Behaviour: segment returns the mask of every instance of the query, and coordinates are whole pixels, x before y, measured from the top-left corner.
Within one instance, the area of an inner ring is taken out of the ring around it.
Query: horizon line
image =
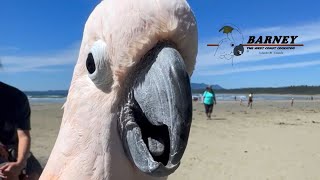
[[[279,88],[296,87],[304,87],[302,86],[309,87],[320,87],[320,83],[319,85],[296,85],[280,86],[272,86],[266,87],[268,86],[260,87],[245,87],[229,88],[225,88],[220,85],[216,84],[210,86],[219,86],[223,89],[225,90],[240,89],[244,89],[261,88]],[[49,89],[51,90],[21,90],[24,92],[40,92],[57,91],[69,91],[69,89],[59,89],[55,90]],[[193,83],[196,84],[203,84],[208,85],[205,83]]]

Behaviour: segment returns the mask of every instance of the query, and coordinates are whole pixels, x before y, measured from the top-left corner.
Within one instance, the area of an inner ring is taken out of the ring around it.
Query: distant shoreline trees
[[[312,86],[303,85],[299,86],[293,86],[283,87],[279,87],[273,88],[275,87],[255,88],[248,88],[228,89],[219,89],[213,90],[217,93],[224,93],[229,94],[227,93],[238,94],[246,94],[250,92],[252,92],[255,94],[287,94],[306,95],[313,95],[320,94],[320,86]],[[192,93],[203,93],[204,89],[194,89],[193,88]]]

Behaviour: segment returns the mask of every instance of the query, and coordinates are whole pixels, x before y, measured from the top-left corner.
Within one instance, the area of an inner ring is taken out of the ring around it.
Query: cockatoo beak
[[[192,118],[192,101],[190,81],[186,69],[184,62],[179,52],[171,45],[165,42],[159,43],[145,55],[140,66],[136,71],[138,75],[133,82],[128,91],[128,97],[126,102],[121,111],[119,122],[119,128],[125,151],[133,163],[143,172],[153,176],[166,176],[174,172],[178,167],[183,154],[187,145]]]

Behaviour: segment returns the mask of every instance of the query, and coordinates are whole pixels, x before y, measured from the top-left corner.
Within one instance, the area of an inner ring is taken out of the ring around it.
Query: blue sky
[[[280,1],[276,0],[260,1],[208,1],[192,0],[188,1],[196,16],[199,30],[199,50],[196,68],[191,80],[200,83],[218,84],[226,88],[251,87],[271,87],[295,85],[320,85],[320,17],[319,13],[320,2],[316,0],[308,0],[298,1],[286,0]],[[75,62],[76,62],[84,25],[90,13],[99,2],[99,0],[56,0],[46,1],[2,0],[0,4],[1,9],[0,14],[0,58],[4,66],[0,73],[0,80],[15,86],[23,90],[47,90],[68,89],[71,79]],[[249,35],[298,35],[297,43],[303,43],[305,47],[298,47],[294,50],[283,51],[284,55],[262,55],[255,51],[245,52],[242,56],[233,58],[234,63],[233,67],[231,61],[215,56],[216,47],[207,47],[207,43],[217,43],[225,36],[217,31],[223,26],[229,23],[236,25],[240,30],[246,40]]]

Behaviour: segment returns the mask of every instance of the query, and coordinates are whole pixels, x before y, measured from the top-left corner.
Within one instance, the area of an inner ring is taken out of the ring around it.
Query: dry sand
[[[193,113],[193,122],[188,145],[180,167],[169,179],[189,180],[268,180],[320,180],[320,101],[296,101],[292,108],[289,101],[261,101],[254,103],[253,109],[249,109],[245,106],[240,106],[238,102],[219,102],[214,108],[214,117],[210,120],[206,120],[202,103],[194,102]],[[41,105],[32,105],[32,150],[40,161],[44,165],[54,144],[60,125],[62,115],[61,104]]]

